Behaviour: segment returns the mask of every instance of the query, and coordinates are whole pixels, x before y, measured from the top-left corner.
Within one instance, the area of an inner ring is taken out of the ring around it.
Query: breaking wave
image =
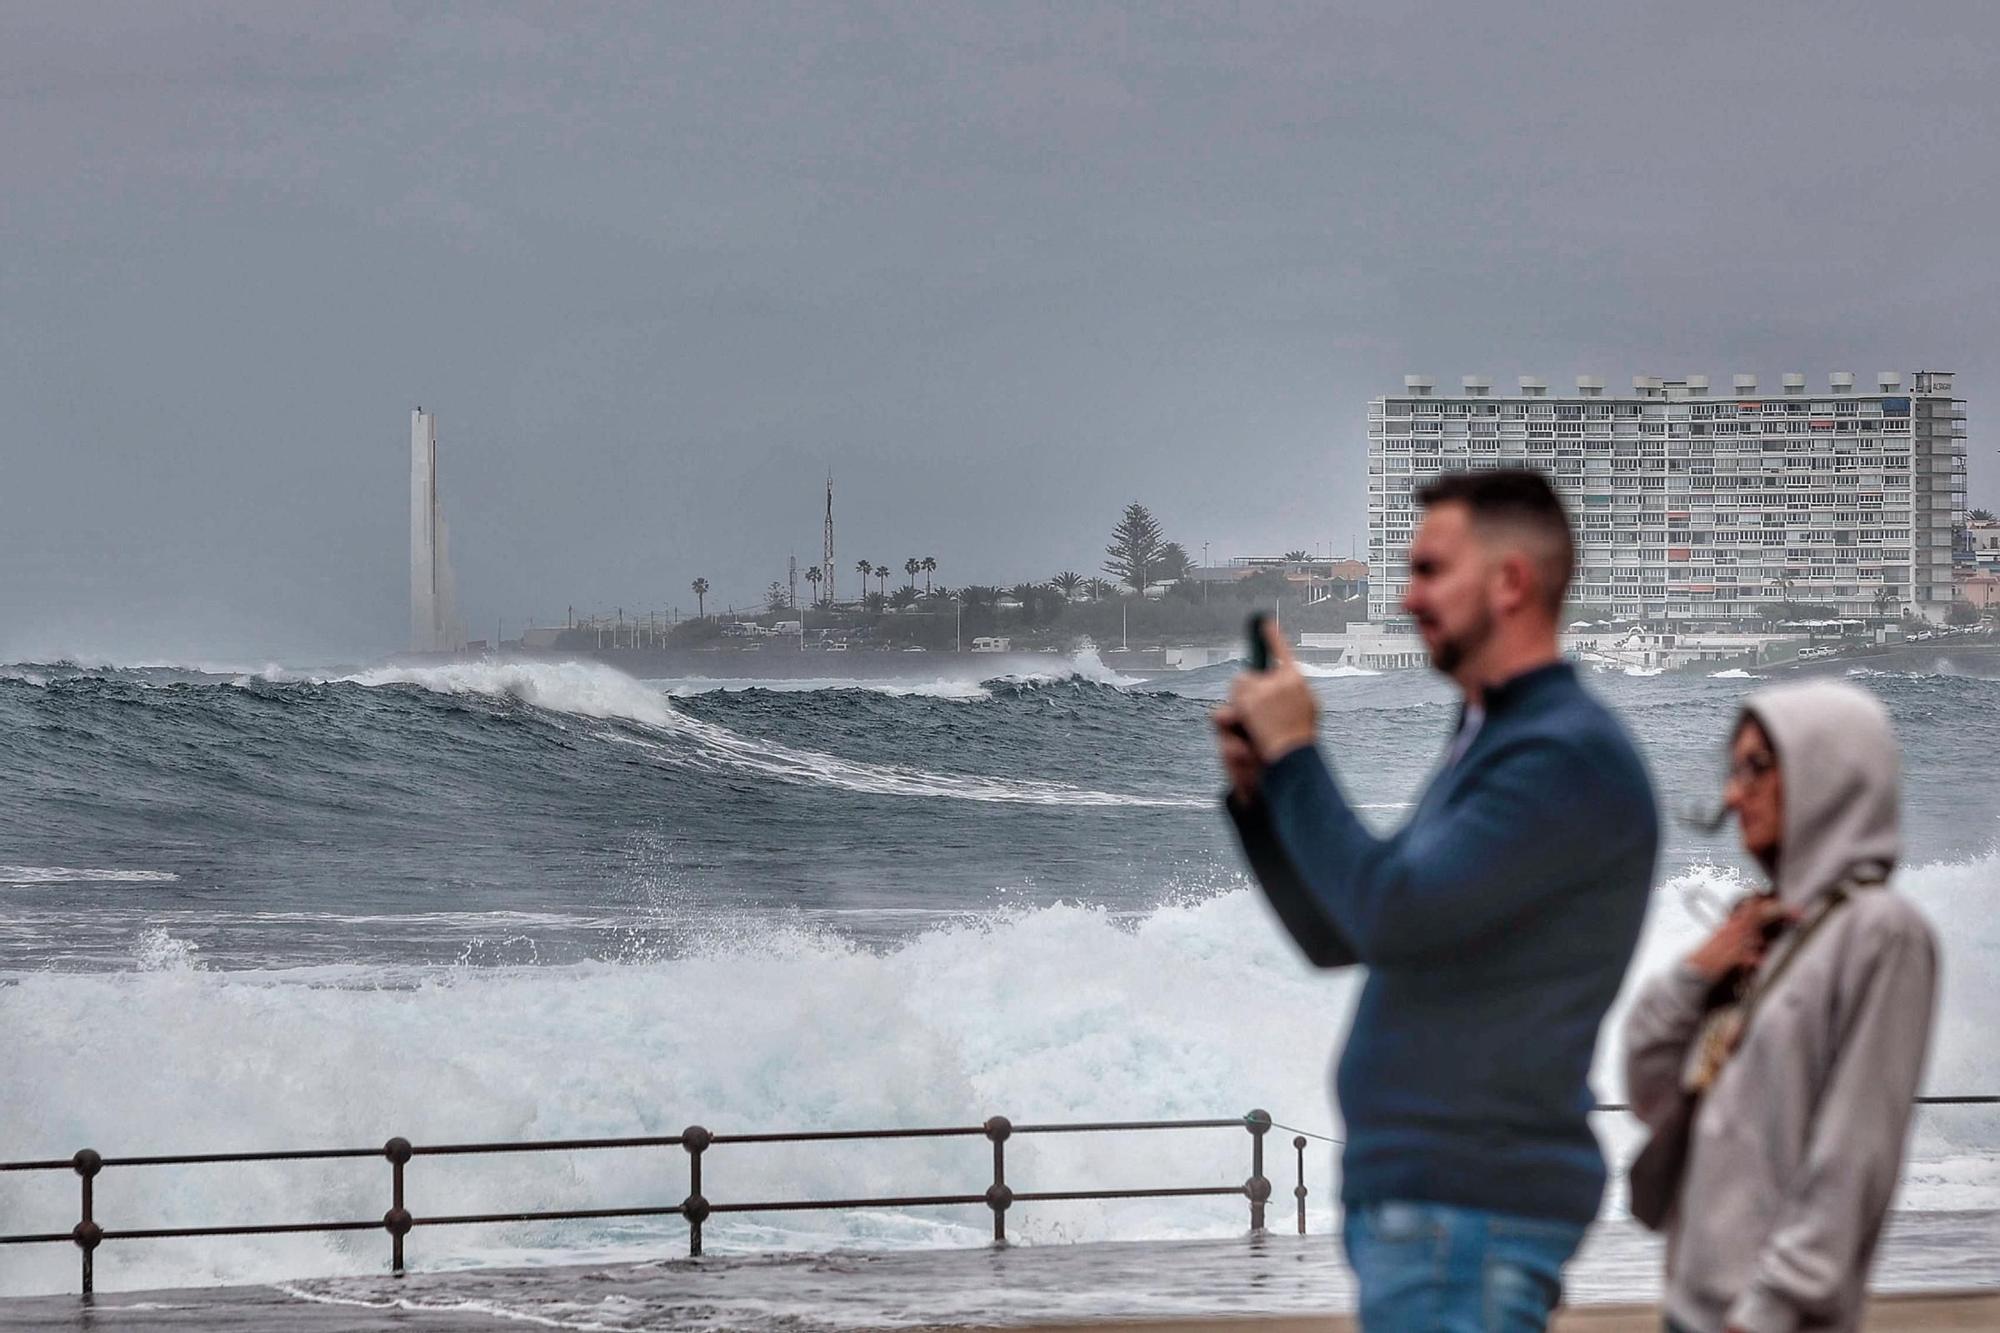
[[[1035,1121],[1234,1116],[1262,1106],[1284,1123],[1336,1134],[1324,1077],[1352,1000],[1353,977],[1307,968],[1251,890],[1239,889],[1129,915],[1073,904],[942,921],[889,948],[866,949],[832,932],[767,920],[720,923],[684,955],[567,967],[213,971],[182,941],[154,934],[134,942],[136,970],[113,975],[25,974],[0,987],[0,1064],[38,1074],[0,1084],[12,1155],[374,1145],[397,1133],[425,1142],[676,1133],[689,1122],[734,1131],[974,1124],[995,1113]],[[380,1215],[387,1175],[378,1161],[108,1173],[98,1184],[99,1217],[110,1226]],[[677,1201],[687,1190],[683,1155],[657,1151],[419,1160],[410,1174],[412,1207],[434,1213]],[[1909,869],[1901,883],[1948,937],[1945,991],[1928,1087],[1933,1091],[1991,1090],[2000,1071],[1984,1022],[2000,998],[2000,927],[1987,905],[2000,858]],[[984,1189],[985,1143],[976,1139],[865,1146],[720,1147],[709,1153],[706,1190],[715,1198],[821,1198]],[[1008,1176],[1018,1189],[1238,1182],[1247,1170],[1247,1135],[1224,1132],[1036,1138],[1009,1145]],[[381,1236],[111,1245],[97,1261],[106,1288],[379,1271]],[[707,1235],[715,1251],[976,1244],[987,1233],[982,1209],[712,1218]],[[683,1234],[671,1221],[422,1229],[411,1242],[419,1266],[656,1256]],[[1915,1208],[1991,1208],[2000,1177],[1995,1113],[1973,1109],[1921,1115],[1902,1203]],[[1017,1207],[1009,1225],[1027,1242],[1231,1235],[1241,1230],[1240,1203],[1159,1200]],[[1661,886],[1634,978],[1670,963],[1702,929],[1692,898],[1728,899],[1746,886],[1732,869],[1700,866]],[[0,1211],[17,1230],[68,1228],[74,1180],[0,1176]],[[55,1247],[0,1254],[0,1290],[59,1291],[74,1280],[74,1255]],[[1307,1175],[1315,1231],[1331,1224],[1331,1157],[1314,1144]],[[1597,1064],[1600,1096],[1618,1095],[1615,1014]],[[1613,1114],[1599,1120],[1614,1162],[1636,1147],[1634,1126]]]
[[[664,693],[610,668],[586,663],[472,663],[448,666],[380,668],[345,678],[348,682],[369,687],[407,684],[446,694],[470,693],[513,700],[550,711],[640,724],[650,735],[605,731],[597,734],[603,740],[635,746],[669,765],[741,772],[796,784],[821,784],[869,794],[1063,806],[1186,808],[1208,804],[1205,800],[1114,793],[1053,781],[945,774],[903,765],[863,763],[761,737],[751,737],[676,709]],[[1047,684],[1052,678],[1000,678],[1004,682]]]

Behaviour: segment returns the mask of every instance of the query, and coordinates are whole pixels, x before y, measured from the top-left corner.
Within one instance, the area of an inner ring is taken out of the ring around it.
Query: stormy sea
[[[1239,1116],[1256,1106],[1296,1130],[1338,1138],[1326,1080],[1355,982],[1306,967],[1244,878],[1220,814],[1205,713],[1227,688],[1228,668],[1128,680],[1088,656],[993,679],[783,682],[635,679],[601,664],[531,661],[324,669],[23,663],[0,672],[0,1160],[380,1145],[393,1134],[421,1143],[735,1132]],[[687,1224],[673,1217],[419,1229],[409,1240],[417,1272],[637,1264],[677,1300],[719,1272],[773,1274],[756,1299],[777,1325],[799,1254],[894,1275],[916,1323],[949,1310],[988,1317],[990,1214],[981,1206],[717,1215],[706,1226],[707,1269],[685,1270]],[[1898,882],[1941,930],[1945,974],[1928,1093],[2000,1092],[1988,1016],[2000,1005],[2000,681],[1948,674],[1861,676],[1889,705],[1904,745],[1906,861]],[[1189,1312],[1243,1270],[1241,1197],[1018,1204],[1007,1219],[1018,1262],[1075,1269],[1160,1255],[1149,1298]],[[382,1159],[108,1170],[96,1184],[96,1217],[108,1229],[380,1217],[389,1204]],[[2000,1108],[1942,1107],[1919,1112],[1892,1248],[1904,1281],[1991,1282],[2000,1190]],[[377,1232],[107,1243],[95,1260],[100,1291],[281,1282],[302,1302],[379,1306],[387,1246]],[[467,1213],[677,1204],[688,1189],[684,1153],[654,1149],[419,1160],[409,1168],[413,1211]],[[990,1176],[989,1144],[979,1138],[714,1149],[705,1191],[718,1201],[979,1193]],[[1439,754],[1456,709],[1435,677],[1338,671],[1317,678],[1327,748],[1348,794],[1384,829],[1400,820]],[[1754,678],[1592,675],[1646,750],[1669,815],[1715,805],[1729,720]],[[1017,1191],[1242,1183],[1247,1135],[1223,1131],[1045,1137],[1009,1145],[1008,1177]],[[1664,966],[1751,878],[1729,838],[1672,818],[1638,972]],[[1308,1140],[1306,1230],[1254,1262],[1332,1273],[1336,1148]],[[78,1220],[74,1175],[0,1174],[0,1233],[65,1232]],[[68,1244],[0,1247],[0,1296],[75,1291],[78,1258]],[[1657,1253],[1635,1237],[1596,1261],[1606,1293],[1644,1293]],[[548,1288],[515,1277],[475,1296],[560,1326]],[[1274,1224],[1295,1231],[1290,1134],[1272,1164]],[[1607,1111],[1598,1128],[1615,1162],[1634,1150],[1631,1122]],[[1619,1098],[1614,1041],[1599,1050],[1598,1096]]]

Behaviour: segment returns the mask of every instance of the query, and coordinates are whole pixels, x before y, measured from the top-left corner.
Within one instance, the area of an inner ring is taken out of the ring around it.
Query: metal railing
[[[1060,1123],[1016,1125],[1001,1115],[976,1126],[719,1134],[693,1124],[677,1135],[433,1144],[417,1145],[399,1135],[380,1147],[106,1157],[88,1148],[69,1158],[0,1162],[0,1173],[70,1171],[80,1179],[80,1218],[69,1231],[0,1235],[0,1246],[72,1243],[80,1250],[82,1293],[94,1292],[94,1251],[107,1241],[381,1231],[389,1235],[391,1273],[405,1273],[405,1237],[419,1227],[681,1216],[687,1221],[689,1255],[701,1256],[703,1223],[712,1216],[731,1213],[847,1210],[868,1207],[986,1206],[992,1213],[993,1241],[1005,1243],[1007,1214],[1015,1204],[1234,1196],[1246,1199],[1251,1232],[1263,1232],[1273,1185],[1265,1174],[1265,1137],[1274,1127],[1294,1133],[1296,1230],[1307,1234],[1306,1150],[1310,1138],[1338,1146],[1340,1140],[1279,1125],[1261,1108],[1239,1118]],[[390,1206],[380,1219],[175,1227],[105,1227],[96,1217],[95,1181],[105,1169],[355,1159],[383,1158],[390,1166]],[[684,1150],[689,1191],[681,1203],[630,1207],[423,1215],[408,1208],[406,1170],[415,1158],[672,1147]],[[703,1157],[715,1147],[983,1137],[991,1143],[992,1179],[979,1193],[717,1202],[703,1193]],[[1006,1144],[1015,1136],[1226,1129],[1246,1130],[1250,1137],[1250,1175],[1241,1184],[1112,1189],[1016,1191],[1006,1181]],[[1916,1106],[2000,1106],[2000,1095],[1918,1096]],[[1630,1112],[1625,1103],[1599,1103],[1597,1112]]]
[[[1247,1200],[1251,1230],[1262,1231],[1273,1186],[1265,1175],[1264,1138],[1274,1125],[1268,1113],[1256,1109],[1240,1118],[1034,1124],[1017,1125],[1000,1115],[975,1126],[722,1134],[694,1124],[675,1135],[417,1145],[399,1135],[380,1147],[108,1157],[87,1148],[69,1158],[0,1162],[0,1172],[72,1172],[80,1179],[80,1217],[69,1231],[0,1235],[0,1245],[75,1244],[81,1255],[81,1292],[93,1293],[95,1250],[108,1241],[382,1231],[389,1235],[391,1273],[405,1272],[405,1237],[419,1227],[681,1216],[687,1221],[689,1255],[702,1255],[702,1225],[712,1216],[731,1213],[841,1210],[868,1207],[937,1207],[982,1205],[991,1210],[994,1242],[1005,1243],[1007,1214],[1014,1205],[1053,1202],[1236,1196]],[[390,1208],[378,1219],[164,1227],[107,1227],[98,1219],[96,1181],[105,1170],[120,1168],[363,1159],[382,1158],[390,1165]],[[687,1161],[688,1194],[680,1203],[649,1206],[428,1215],[411,1211],[406,1189],[409,1164],[416,1158],[644,1148],[681,1148]],[[830,1199],[712,1200],[703,1191],[703,1161],[715,1147],[977,1137],[991,1142],[992,1177],[979,1192]],[[1250,1176],[1240,1184],[1143,1188],[1016,1191],[1007,1183],[1006,1146],[1015,1136],[1216,1129],[1246,1130],[1250,1138]],[[1305,1231],[1304,1135],[1294,1138],[1298,1175],[1295,1193],[1299,1233]]]

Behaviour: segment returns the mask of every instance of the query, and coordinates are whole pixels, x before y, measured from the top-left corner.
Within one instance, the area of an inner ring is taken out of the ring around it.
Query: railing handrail
[[[410,1144],[412,1156],[436,1156],[539,1151],[573,1151],[682,1146],[684,1135],[666,1135]],[[732,1145],[987,1136],[988,1128],[982,1125],[850,1130],[766,1131],[709,1134],[709,1145]],[[142,1155],[98,1158],[99,1168],[243,1163],[296,1160],[329,1160],[383,1157],[385,1147],[341,1148]],[[1025,1124],[1009,1126],[1012,1135],[1246,1127],[1248,1117],[1226,1118]],[[0,1162],[0,1171],[76,1170],[75,1156],[63,1158]]]
[[[0,1235],[0,1246],[73,1242],[81,1252],[82,1291],[88,1295],[94,1287],[94,1251],[103,1241],[350,1232],[383,1229],[391,1237],[391,1272],[404,1274],[404,1237],[415,1227],[672,1216],[688,1220],[690,1255],[701,1255],[703,1221],[719,1213],[830,1211],[867,1207],[932,1207],[985,1205],[992,1211],[994,1242],[1004,1244],[1006,1212],[1015,1203],[1235,1196],[1247,1199],[1252,1232],[1262,1232],[1272,1187],[1264,1172],[1264,1137],[1275,1128],[1294,1134],[1290,1145],[1296,1153],[1296,1222],[1299,1235],[1306,1231],[1305,1149],[1310,1138],[1337,1145],[1340,1139],[1275,1123],[1267,1112],[1254,1110],[1241,1117],[1016,1124],[1000,1115],[979,1124],[852,1130],[764,1131],[719,1134],[693,1124],[678,1134],[423,1144],[394,1136],[379,1148],[341,1148],[105,1156],[87,1147],[66,1158],[0,1162],[0,1172],[72,1171],[81,1179],[81,1218],[70,1231]],[[94,1218],[94,1180],[104,1169],[379,1158],[391,1164],[391,1207],[380,1219],[174,1227],[106,1228]],[[680,1203],[628,1207],[436,1215],[414,1215],[405,1204],[405,1168],[416,1157],[647,1148],[682,1148],[688,1159],[689,1193]],[[702,1157],[714,1146],[984,1137],[992,1143],[992,1180],[982,1192],[860,1198],[711,1201],[702,1194]],[[1242,1184],[1084,1190],[1014,1191],[1005,1181],[1005,1145],[1012,1136],[1223,1129],[1246,1129],[1251,1137],[1251,1174]],[[2000,1106],[2000,1094],[1947,1094],[1914,1097],[1917,1106]],[[1628,1103],[1596,1103],[1593,1112],[1631,1112]]]
[[[2000,1094],[1919,1095],[1911,1099],[1914,1106],[1967,1105],[2000,1105]],[[1629,1103],[1598,1103],[1593,1108],[1593,1112],[1631,1112],[1632,1108]]]
[[[94,1252],[104,1241],[347,1232],[382,1229],[391,1237],[391,1272],[404,1273],[404,1237],[415,1227],[571,1220],[679,1216],[689,1222],[689,1254],[701,1255],[703,1222],[714,1214],[892,1207],[985,1206],[992,1211],[994,1242],[1005,1243],[1006,1212],[1016,1203],[1233,1196],[1248,1200],[1251,1230],[1263,1231],[1271,1184],[1264,1174],[1264,1138],[1274,1126],[1268,1113],[1256,1109],[1242,1117],[1015,1124],[997,1115],[979,1124],[882,1129],[719,1133],[692,1124],[678,1134],[422,1144],[395,1136],[379,1148],[336,1148],[107,1156],[86,1148],[69,1158],[0,1162],[0,1172],[71,1171],[81,1179],[80,1219],[70,1231],[0,1235],[0,1246],[73,1242],[81,1252],[81,1286],[86,1295],[94,1289]],[[391,1208],[378,1220],[337,1220],[177,1227],[106,1228],[95,1216],[95,1180],[105,1169],[380,1158],[391,1164]],[[689,1190],[681,1203],[626,1207],[431,1215],[413,1214],[406,1205],[406,1166],[417,1157],[677,1147],[687,1155]],[[702,1158],[713,1147],[825,1142],[974,1138],[985,1137],[992,1146],[992,1178],[981,1192],[836,1199],[710,1200],[702,1192]],[[1210,1129],[1247,1130],[1251,1137],[1251,1173],[1241,1184],[1014,1192],[1005,1178],[1005,1145],[1012,1136]],[[1298,1226],[1304,1230],[1303,1141],[1299,1140]]]

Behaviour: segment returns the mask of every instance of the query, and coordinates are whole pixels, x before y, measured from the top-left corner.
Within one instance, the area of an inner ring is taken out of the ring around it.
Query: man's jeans
[[[1541,1333],[1562,1295],[1562,1269],[1584,1239],[1584,1226],[1430,1203],[1394,1201],[1351,1208],[1345,1216],[1345,1247],[1359,1287],[1360,1324],[1365,1333]]]

